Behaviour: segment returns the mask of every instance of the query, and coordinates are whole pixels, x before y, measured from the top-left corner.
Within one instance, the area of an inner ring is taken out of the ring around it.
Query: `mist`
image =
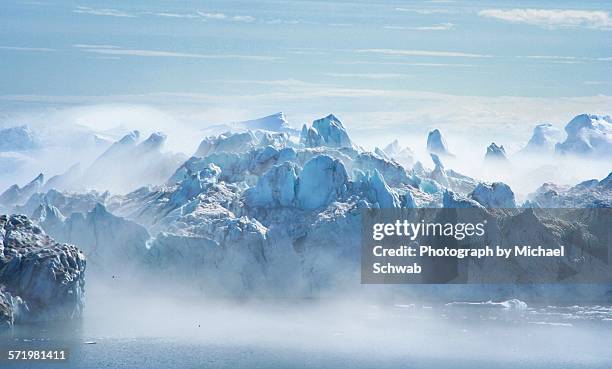
[[[612,358],[606,344],[612,336],[610,330],[595,321],[590,322],[576,315],[565,317],[551,307],[535,306],[526,311],[480,306],[456,307],[409,298],[403,298],[344,294],[324,299],[229,300],[206,297],[176,299],[148,289],[128,290],[121,287],[96,285],[87,296],[88,307],[79,329],[81,342],[95,342],[96,346],[80,348],[88,359],[99,356],[101,352],[118,343],[126,347],[118,359],[130,361],[130,351],[166,350],[178,345],[190,347],[207,347],[208,357],[228,348],[233,354],[225,357],[226,365],[237,365],[245,360],[255,366],[260,360],[295,367],[333,367],[335,360],[347,361],[358,367],[397,365],[434,367],[449,365],[456,367],[458,360],[466,365],[494,365],[504,367],[570,367],[577,364],[598,367]]]
[[[162,132],[168,137],[162,149],[167,154],[178,154],[187,159],[194,153],[202,139],[208,135],[223,133],[210,128],[220,124],[255,118],[255,113],[237,109],[228,109],[211,106],[200,109],[193,105],[110,103],[51,107],[47,106],[16,109],[5,113],[0,122],[0,127],[9,127],[18,124],[28,124],[40,140],[39,148],[31,151],[14,153],[1,153],[2,170],[12,175],[0,177],[0,189],[14,184],[25,185],[41,172],[48,178],[63,173],[78,162],[84,170],[113,142],[134,130],[139,130],[141,139],[145,139],[153,132]],[[440,125],[443,134],[454,157],[441,157],[445,167],[466,175],[489,182],[501,181],[510,185],[519,201],[524,201],[528,195],[545,183],[554,183],[560,185],[574,185],[584,180],[604,178],[611,170],[606,158],[561,156],[553,152],[531,155],[521,152],[530,136],[533,125],[502,125],[491,129],[456,129],[446,123]],[[410,147],[415,154],[414,161],[419,161],[426,167],[434,167],[426,148],[427,131],[438,126],[431,123],[403,128],[390,135],[391,127],[374,130],[359,123],[343,121],[354,142],[366,149],[383,148],[396,138],[402,147]],[[91,189],[108,190],[115,192],[126,193],[146,184],[159,184],[161,180],[151,183],[149,178],[120,184],[121,179],[107,175],[102,182],[96,179],[85,185]],[[492,142],[505,147],[509,162],[490,164],[484,161],[485,148]],[[289,114],[289,123],[299,130],[303,121],[303,114],[297,114],[298,120],[293,120]],[[311,116],[311,121],[319,117]]]

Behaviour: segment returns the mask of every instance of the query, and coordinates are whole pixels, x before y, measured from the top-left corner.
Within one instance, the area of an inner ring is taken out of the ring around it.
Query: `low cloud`
[[[578,27],[603,30],[612,30],[612,19],[607,11],[602,11],[569,10],[553,9],[513,9],[509,10],[497,9],[486,9],[477,13],[482,17],[492,18],[513,23],[519,23],[533,25],[548,28],[573,27]]]

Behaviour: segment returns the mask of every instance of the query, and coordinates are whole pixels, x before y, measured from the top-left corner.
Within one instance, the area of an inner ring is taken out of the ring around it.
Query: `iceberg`
[[[562,154],[567,154],[586,155],[598,157],[603,159],[612,157],[612,119],[608,116],[604,116],[581,114],[572,119],[565,127],[567,137],[565,141],[556,145],[556,151]]]
[[[607,177],[601,180],[594,179],[582,182],[574,186],[561,186],[550,183],[545,183],[534,192],[528,196],[528,205],[535,207],[548,208],[607,208],[612,207],[612,171]]]
[[[13,152],[26,151],[36,149],[40,147],[39,139],[27,125],[18,126],[0,129],[0,152]]]
[[[569,235],[548,232],[546,220],[531,220],[528,215],[510,219],[524,209],[501,211],[492,208],[516,208],[516,199],[511,188],[502,182],[484,183],[444,166],[444,154],[429,153],[435,169],[427,169],[419,162],[409,169],[396,158],[406,150],[396,140],[386,147],[369,152],[354,144],[345,127],[335,116],[331,115],[302,128],[299,142],[291,133],[261,130],[259,126],[240,132],[228,132],[204,138],[196,155],[158,173],[166,176],[157,183],[134,182],[135,187],[126,193],[66,190],[60,178],[50,182],[34,193],[15,209],[32,216],[44,230],[58,241],[76,243],[87,254],[93,274],[114,273],[126,276],[138,271],[149,281],[189,283],[205,293],[247,297],[252,294],[311,296],[330,289],[352,287],[359,273],[361,217],[364,209],[378,208],[389,209],[422,207],[473,208],[501,232],[506,221],[533,227],[529,241],[545,235],[557,242]],[[610,206],[612,175],[602,180],[592,180],[570,187],[550,185],[547,189],[557,194],[550,198],[536,194],[525,206],[584,204],[591,206]],[[99,158],[103,163],[126,161],[125,170],[137,170],[146,157],[155,169],[165,137],[156,133],[140,144],[135,132],[116,143]],[[466,269],[465,280],[477,281],[484,275],[483,268],[499,269],[499,262],[483,266],[470,264]],[[114,171],[99,163],[97,174],[112,176],[119,173],[129,178],[132,173]],[[438,130],[431,141],[448,150]],[[558,272],[557,266],[545,264],[548,269]],[[494,151],[504,151],[495,144]]]
[[[39,175],[30,182],[22,187],[20,187],[16,184],[11,186],[0,195],[0,205],[8,207],[15,205],[20,204],[42,188],[44,181],[44,176],[41,172]]]
[[[43,191],[47,191],[52,189],[59,190],[67,190],[74,187],[78,186],[78,182],[83,175],[83,171],[81,167],[80,163],[75,163],[77,164],[72,165],[68,170],[61,174],[56,175],[52,177],[45,183],[43,187]]]
[[[508,160],[505,149],[504,149],[503,145],[499,146],[497,145],[493,142],[487,148],[485,156],[485,160],[491,162],[507,162]]]
[[[204,157],[211,154],[224,152],[231,153],[235,153],[246,152],[258,145],[258,140],[254,134],[250,131],[234,134],[227,132],[219,136],[212,136],[204,139],[199,146],[194,156],[199,157]]]
[[[64,188],[73,189],[85,188],[90,189],[102,189],[120,193],[124,193],[148,184],[162,184],[184,160],[184,155],[164,152],[162,150],[166,140],[166,135],[160,132],[154,132],[146,139],[139,143],[140,133],[136,131],[132,131],[121,139],[113,144],[92,163],[89,167],[85,169],[81,177],[70,185],[64,185]]]
[[[396,161],[400,164],[406,168],[410,168],[414,165],[415,155],[413,150],[409,147],[401,147],[398,140],[396,139],[385,147],[382,151],[390,158]]]
[[[77,247],[56,242],[24,216],[20,215],[7,216],[1,215],[0,223],[0,291],[0,321],[31,322],[74,319],[81,317],[84,298],[84,276],[86,264],[85,256]]]
[[[148,240],[150,236],[145,228],[133,222],[111,214],[103,205],[98,203],[86,213],[76,212],[71,213],[66,217],[56,208],[51,205],[42,205],[33,213],[32,217],[50,236],[59,241],[77,245],[88,258],[90,272],[94,274],[105,273],[110,275],[123,276],[132,274],[131,267],[142,262]]]
[[[325,146],[333,148],[350,147],[354,147],[345,128],[339,119],[332,114],[314,121],[310,128],[303,127],[301,133],[300,141],[307,147],[314,147]]]
[[[377,169],[374,169],[373,171],[366,174],[359,172],[355,184],[359,191],[361,191],[371,204],[375,204],[378,208],[388,209],[399,208],[403,206],[397,193],[388,186],[383,177]],[[408,193],[409,198],[405,200],[405,207],[414,207],[414,201],[409,192]]]
[[[544,124],[539,124],[534,128],[532,136],[525,147],[520,151],[523,153],[554,153],[555,145],[562,140],[563,135],[561,130],[551,124],[546,123]]]
[[[446,141],[438,129],[433,129],[435,130],[430,131],[428,135],[427,142],[427,148],[428,152],[433,153],[439,155],[453,156],[449,150]]]
[[[261,131],[293,134],[297,134],[300,132],[290,126],[286,117],[283,111],[263,117],[251,120],[235,122],[226,124],[219,124],[208,127],[204,130],[210,133],[217,134],[224,132],[233,132],[235,133],[245,131]]]
[[[487,208],[512,208],[516,207],[515,198],[514,194],[510,187],[506,184],[501,182],[496,182],[491,184],[479,183],[470,195],[471,198]]]

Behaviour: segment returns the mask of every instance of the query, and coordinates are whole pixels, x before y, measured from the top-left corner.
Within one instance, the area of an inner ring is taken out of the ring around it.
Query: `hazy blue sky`
[[[26,1],[4,0],[0,14],[0,89],[3,94],[87,95],[162,92],[180,92],[255,91],[271,81],[292,80],[313,83],[328,83],[347,88],[415,89],[456,94],[540,96],[581,96],[610,92],[612,79],[612,19],[609,14],[610,2],[590,2],[396,1],[172,1],[168,0],[104,1]],[[515,9],[556,9],[557,13],[521,13]],[[584,12],[561,12],[579,9]]]
[[[405,121],[446,122],[465,112],[464,120],[500,118],[505,124],[514,122],[507,114],[523,111],[528,122],[541,118],[532,112],[543,111],[554,101],[560,106],[558,120],[566,123],[572,114],[584,111],[606,113],[612,93],[612,1],[381,1],[227,1],[133,0],[32,1],[3,0],[0,12],[0,100],[31,100],[47,102],[126,102],[165,103],[169,100],[207,104],[207,108],[262,114],[283,110],[302,121],[332,111],[349,116],[363,125],[374,115],[384,121],[399,124]],[[438,115],[425,114],[406,116],[427,103]],[[504,107],[494,111],[493,105],[504,102]],[[467,95],[479,100],[462,101]],[[557,117],[542,115],[556,123]],[[528,100],[511,100],[517,96]]]

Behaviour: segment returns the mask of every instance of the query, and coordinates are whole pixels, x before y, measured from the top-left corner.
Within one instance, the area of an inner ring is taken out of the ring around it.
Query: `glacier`
[[[284,116],[232,125],[231,130],[204,137],[189,159],[161,151],[166,138],[163,133],[154,133],[142,142],[138,131],[131,132],[113,144],[84,170],[78,164],[45,182],[42,177],[23,187],[13,187],[0,197],[4,210],[25,214],[56,240],[77,245],[88,258],[88,274],[93,278],[114,276],[163,284],[175,283],[211,295],[247,296],[252,295],[291,296],[313,296],[330,291],[354,288],[359,276],[361,214],[364,209],[475,208],[501,228],[508,219],[529,219],[533,225],[546,224],[547,220],[538,218],[521,218],[520,212],[529,207],[610,207],[612,196],[611,176],[568,187],[546,184],[522,202],[507,183],[474,178],[450,168],[454,159],[438,129],[430,133],[427,146],[433,169],[416,160],[414,152],[394,141],[383,149],[365,150],[352,140],[345,124],[332,114],[302,126],[301,131],[288,130]],[[566,237],[535,227],[531,237]],[[503,147],[491,144],[491,156],[507,158]],[[475,281],[490,268],[495,269],[496,264],[487,264],[470,276]],[[466,286],[465,293],[474,294],[479,287]],[[5,305],[20,303],[6,296]],[[118,178],[121,185],[104,188]],[[500,160],[490,160],[493,166],[502,165]]]

